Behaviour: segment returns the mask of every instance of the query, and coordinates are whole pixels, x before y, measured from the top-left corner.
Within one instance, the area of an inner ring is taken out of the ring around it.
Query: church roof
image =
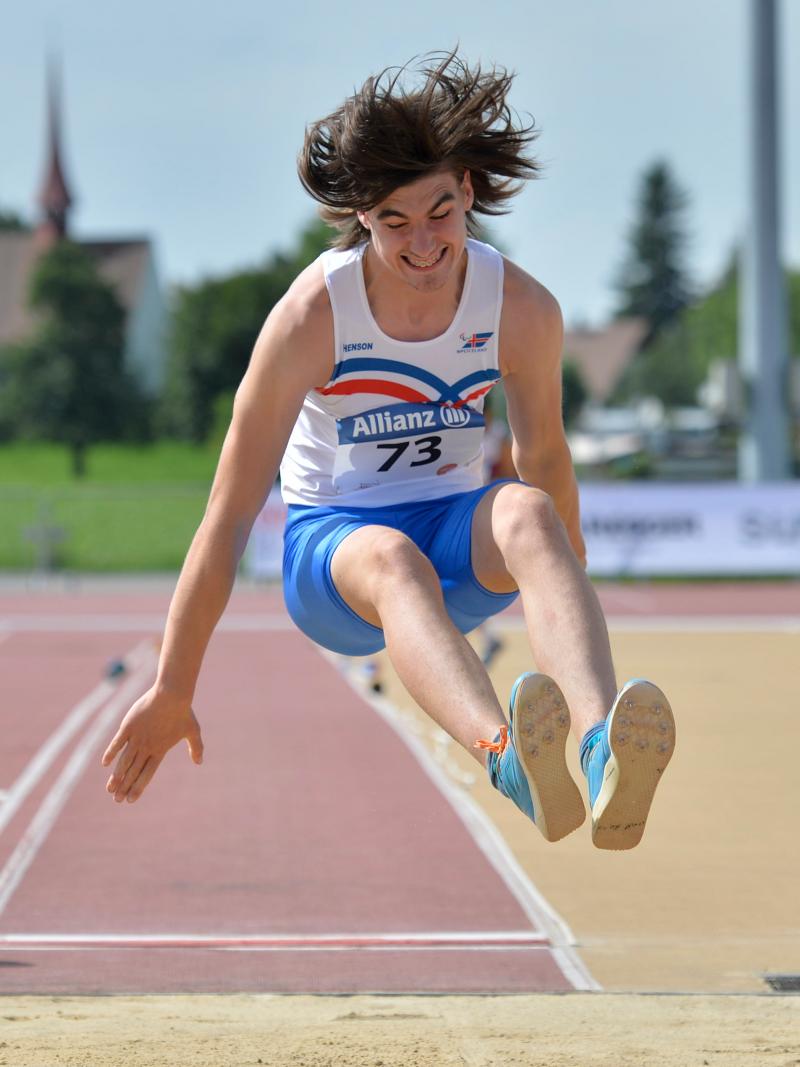
[[[130,312],[140,300],[144,275],[152,255],[150,241],[143,237],[82,240],[75,239],[69,231],[69,208],[73,200],[66,178],[62,155],[60,71],[57,58],[50,57],[47,70],[47,143],[45,172],[37,199],[43,214],[35,231],[0,231],[0,345],[21,340],[31,333],[35,318],[29,306],[29,290],[37,258],[57,241],[66,237],[85,249],[95,261],[102,278],[113,286],[126,312]]]
[[[59,72],[55,60],[51,59],[48,65],[48,118],[47,161],[43,180],[38,197],[38,202],[43,210],[45,218],[56,225],[58,235],[63,236],[67,231],[67,212],[73,201],[66,179],[61,147],[61,101]]]
[[[34,325],[34,317],[28,306],[28,294],[35,263],[42,250],[35,234],[28,232],[0,232],[0,345],[21,340],[29,335]],[[151,242],[144,238],[77,241],[94,259],[102,278],[114,287],[126,312],[130,312],[139,299],[145,270],[151,255]]]

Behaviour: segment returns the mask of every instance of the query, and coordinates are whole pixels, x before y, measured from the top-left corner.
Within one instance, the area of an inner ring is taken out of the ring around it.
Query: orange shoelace
[[[490,741],[481,739],[474,742],[474,748],[485,750],[497,753],[498,757],[502,755],[508,744],[508,726],[501,726],[499,729],[499,737],[497,741]]]

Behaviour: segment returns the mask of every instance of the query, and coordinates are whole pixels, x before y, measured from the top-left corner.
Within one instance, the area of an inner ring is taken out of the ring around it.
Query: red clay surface
[[[212,641],[195,704],[204,732],[206,755],[202,769],[191,765],[182,747],[171,752],[141,802],[118,807],[103,791],[107,772],[98,765],[106,732],[16,888],[3,900],[9,864],[79,739],[67,747],[0,835],[0,991],[19,993],[297,991],[533,991],[571,988],[546,945],[535,943],[537,931],[450,806],[392,730],[345,684],[338,672],[295,632],[219,632]],[[0,644],[0,673],[18,711],[0,766],[2,788],[9,789],[32,756],[74,704],[99,683],[107,660],[131,647],[135,634],[16,633]],[[433,935],[432,944],[398,946],[296,945],[289,951],[272,947],[113,947],[116,937],[178,935],[207,938],[296,936]],[[112,946],[55,949],[46,936],[109,936]],[[469,935],[488,931],[501,941],[496,945],[435,944],[435,935]],[[48,603],[47,611],[75,613],[73,600]],[[12,934],[23,941],[1,945]]]

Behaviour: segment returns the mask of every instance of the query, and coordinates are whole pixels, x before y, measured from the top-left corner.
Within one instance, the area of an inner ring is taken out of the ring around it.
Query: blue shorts
[[[331,561],[335,550],[347,535],[365,525],[387,526],[406,534],[432,563],[440,579],[446,609],[455,626],[465,634],[513,602],[518,593],[500,594],[491,592],[478,582],[471,563],[471,530],[474,511],[484,494],[501,482],[495,482],[476,490],[423,502],[406,503],[390,507],[312,507],[290,504],[284,535],[283,581],[287,610],[297,626],[316,643],[335,652],[348,655],[368,655],[381,650],[385,643],[382,629],[371,625],[349,607],[336,589],[331,574]]]

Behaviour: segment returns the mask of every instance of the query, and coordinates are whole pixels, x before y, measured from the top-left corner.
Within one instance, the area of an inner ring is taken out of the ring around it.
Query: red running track
[[[157,605],[140,598],[131,619],[125,597],[109,603],[71,597],[0,604],[5,630],[0,646],[6,726],[0,771],[0,991],[18,993],[331,992],[515,992],[593,987],[558,920],[479,827],[483,850],[459,812],[395,731],[303,637],[286,628],[267,629],[275,605],[258,615],[247,597],[235,599],[228,621],[243,628],[219,631],[211,643],[196,701],[207,749],[203,768],[193,767],[182,748],[171,753],[140,802],[117,807],[105,793],[99,755],[131,700],[148,685],[156,658],[151,638],[125,629]],[[128,677],[113,683],[101,680],[108,659],[133,650]]]

